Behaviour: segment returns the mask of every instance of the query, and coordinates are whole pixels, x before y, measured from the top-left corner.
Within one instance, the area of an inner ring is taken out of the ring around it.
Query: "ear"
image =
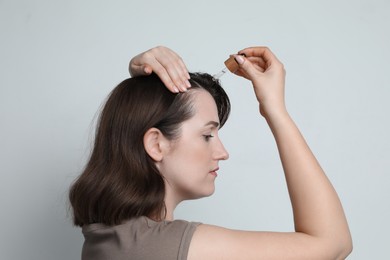
[[[149,156],[154,160],[154,161],[159,162],[163,159],[164,149],[168,140],[166,139],[159,129],[155,128],[150,128],[144,135],[143,141],[144,147]]]

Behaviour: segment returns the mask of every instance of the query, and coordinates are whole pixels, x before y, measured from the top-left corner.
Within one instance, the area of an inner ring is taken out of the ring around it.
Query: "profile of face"
[[[191,91],[194,114],[191,118],[183,122],[180,127],[180,135],[177,139],[169,141],[167,147],[164,151],[163,156],[161,161],[157,162],[157,167],[164,178],[167,194],[171,194],[177,202],[190,199],[195,199],[211,195],[215,189],[214,183],[217,176],[218,165],[220,160],[226,160],[229,156],[222,143],[218,135],[219,123],[220,125],[216,103],[213,98],[207,91],[200,89],[195,89]]]
[[[230,110],[230,100],[217,79],[206,73],[190,73],[192,87],[188,92],[176,94],[169,91],[157,75],[130,78],[123,81],[111,92],[101,112],[98,120],[94,145],[90,158],[83,172],[71,187],[69,197],[73,209],[75,225],[81,226],[92,223],[118,224],[133,217],[146,216],[156,220],[163,220],[167,211],[183,200],[194,199],[211,195],[215,190],[214,182],[216,177],[219,161],[227,159],[228,155],[218,136],[218,131],[224,124],[228,118]]]

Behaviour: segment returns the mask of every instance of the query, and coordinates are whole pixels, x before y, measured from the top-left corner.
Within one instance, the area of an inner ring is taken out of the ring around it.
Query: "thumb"
[[[142,68],[145,75],[150,75],[152,72],[153,71],[151,67],[147,65],[143,65],[142,67],[144,68]]]
[[[131,76],[135,77],[136,76],[143,76],[150,75],[152,72],[152,68],[150,66],[146,65],[137,65],[131,64],[130,68],[130,72]]]

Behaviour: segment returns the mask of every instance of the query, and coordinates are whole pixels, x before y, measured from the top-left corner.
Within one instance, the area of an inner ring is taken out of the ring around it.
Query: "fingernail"
[[[236,60],[238,64],[243,64],[244,62],[244,58],[240,55],[235,55],[235,60]]]
[[[176,87],[173,88],[175,93],[179,93],[179,89]]]
[[[192,87],[191,86],[190,82],[187,80],[186,79],[185,83],[188,88]]]

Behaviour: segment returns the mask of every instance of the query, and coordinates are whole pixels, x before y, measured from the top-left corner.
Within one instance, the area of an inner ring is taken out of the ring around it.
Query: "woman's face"
[[[165,180],[167,194],[174,197],[177,202],[188,199],[194,199],[211,195],[215,189],[214,182],[217,175],[218,165],[219,161],[228,159],[228,154],[220,140],[218,135],[219,121],[216,104],[214,100],[210,94],[204,90],[192,90],[195,115],[188,120],[182,123],[180,136],[177,140],[171,141],[168,151],[159,164],[159,169]]]

